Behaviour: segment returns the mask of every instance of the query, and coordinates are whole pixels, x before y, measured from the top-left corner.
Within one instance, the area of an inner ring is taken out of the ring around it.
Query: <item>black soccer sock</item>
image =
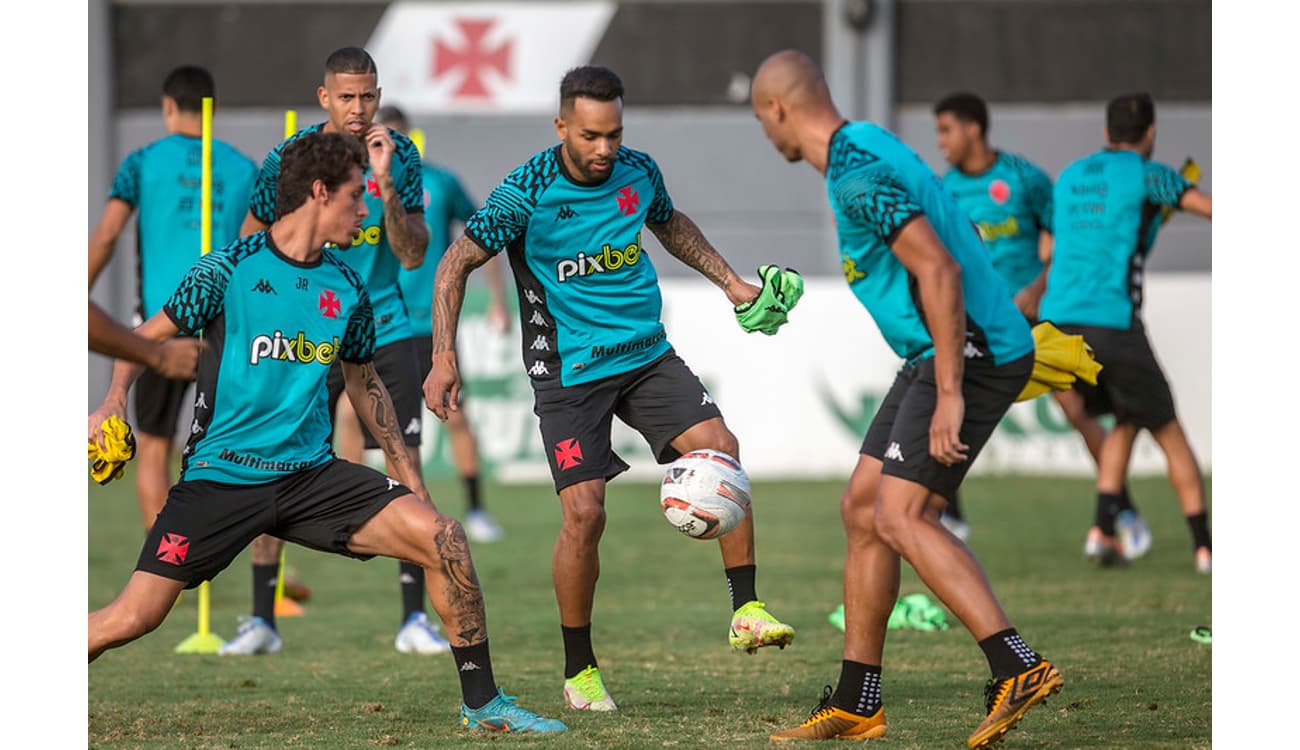
[[[943,512],[952,518],[964,520],[964,515],[961,509],[960,500],[960,496],[958,492],[954,491],[944,511]]]
[[[476,475],[463,477],[467,501],[468,509],[470,511],[480,510],[482,507],[479,482],[479,477]]]
[[[1014,628],[1009,628],[978,642],[986,656],[993,677],[1000,680],[1015,676],[1040,663],[1043,659],[1025,643]]]
[[[1114,536],[1116,532],[1115,527],[1115,519],[1120,509],[1120,495],[1116,494],[1098,492],[1094,525],[1098,526],[1105,536]]]
[[[862,716],[871,716],[879,710],[882,704],[881,687],[881,667],[848,660],[843,660],[838,684],[831,701],[832,705],[843,710]]]
[[[425,590],[425,574],[422,566],[402,560],[399,565],[399,577],[403,610],[402,619],[403,624],[413,613],[424,612]]]
[[[1209,549],[1211,548],[1211,539],[1209,530],[1207,524],[1207,512],[1203,511],[1197,514],[1184,517],[1192,534],[1194,550],[1203,547]]]
[[[278,582],[279,564],[273,563],[264,565],[254,564],[252,568],[253,574],[253,615],[266,621],[271,627],[275,629],[275,596]]]
[[[755,585],[756,565],[751,564],[725,569],[733,612],[749,601],[757,600]]]
[[[564,675],[567,680],[574,677],[589,666],[598,667],[591,640],[591,623],[584,626],[576,627],[561,626],[565,657],[565,671]]]
[[[492,670],[488,643],[486,639],[481,643],[464,647],[450,646],[460,680],[464,705],[472,709],[481,708],[496,697],[498,693]]]
[[[1127,483],[1125,482],[1118,497],[1118,511],[1129,510],[1133,511],[1137,514],[1138,510],[1132,502]]]

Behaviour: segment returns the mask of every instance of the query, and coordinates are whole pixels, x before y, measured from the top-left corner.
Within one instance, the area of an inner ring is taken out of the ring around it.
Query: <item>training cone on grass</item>
[[[224,640],[210,630],[210,581],[203,581],[198,588],[198,630],[175,647],[174,651],[178,653],[195,654],[215,654],[225,644]]]

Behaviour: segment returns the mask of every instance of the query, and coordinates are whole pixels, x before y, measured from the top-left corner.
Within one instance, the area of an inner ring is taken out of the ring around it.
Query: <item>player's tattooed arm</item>
[[[374,368],[373,362],[358,364],[343,362],[346,389],[355,411],[372,434],[376,437],[398,480],[423,498],[426,494],[419,469],[413,462],[404,444],[402,434],[389,393]]]
[[[449,246],[437,268],[434,283],[432,317],[433,341],[432,353],[454,351],[459,317],[463,304],[466,281],[472,271],[488,262],[493,257],[467,236],[462,235]]]
[[[404,269],[409,270],[420,267],[424,260],[429,240],[428,229],[421,214],[408,214],[405,209],[396,190],[392,189],[385,190],[381,188],[384,206],[384,227],[390,246]]]
[[[695,223],[680,210],[674,210],[669,220],[661,224],[646,224],[669,253],[696,270],[725,292],[733,305],[739,305],[752,299],[757,292],[757,288],[744,282],[709,242]]]
[[[487,638],[484,603],[479,582],[473,565],[465,532],[460,524],[448,519],[435,534],[434,542],[442,575],[442,595],[451,606],[454,617],[448,628],[449,636],[455,646],[467,646],[482,642]]]

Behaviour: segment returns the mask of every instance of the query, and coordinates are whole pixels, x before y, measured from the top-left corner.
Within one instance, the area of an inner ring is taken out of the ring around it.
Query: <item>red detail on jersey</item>
[[[621,189],[617,198],[619,210],[623,215],[632,216],[639,207],[639,201],[638,192],[630,186]]]
[[[567,470],[581,464],[583,460],[583,456],[579,441],[575,438],[570,438],[557,443],[555,447],[555,454],[557,466],[561,470]]]
[[[464,68],[464,74],[459,84],[452,92],[452,98],[469,98],[486,99],[492,96],[483,78],[483,73],[494,68],[503,78],[510,79],[510,58],[514,41],[506,40],[490,50],[485,43],[485,39],[497,19],[458,19],[454,21],[465,43],[462,47],[453,47],[438,39],[434,40],[433,64],[432,77],[436,79],[446,73]]]
[[[176,565],[184,564],[188,551],[188,537],[177,534],[166,533],[161,540],[155,557],[161,561]]]
[[[373,176],[366,176],[366,191],[373,197],[381,197],[381,193],[379,184]]]
[[[1011,195],[1011,189],[1008,183],[1000,178],[991,182],[988,189],[989,197],[996,203],[1000,205],[1005,204]]]
[[[320,293],[318,305],[323,317],[337,319],[341,310],[341,302],[335,293],[329,290],[325,290]]]

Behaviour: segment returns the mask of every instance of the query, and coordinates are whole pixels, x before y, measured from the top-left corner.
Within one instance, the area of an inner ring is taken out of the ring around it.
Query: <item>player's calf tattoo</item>
[[[434,541],[447,597],[457,615],[459,628],[458,635],[472,645],[487,638],[484,604],[480,587],[473,565],[465,532],[459,523],[449,519],[435,535]]]

